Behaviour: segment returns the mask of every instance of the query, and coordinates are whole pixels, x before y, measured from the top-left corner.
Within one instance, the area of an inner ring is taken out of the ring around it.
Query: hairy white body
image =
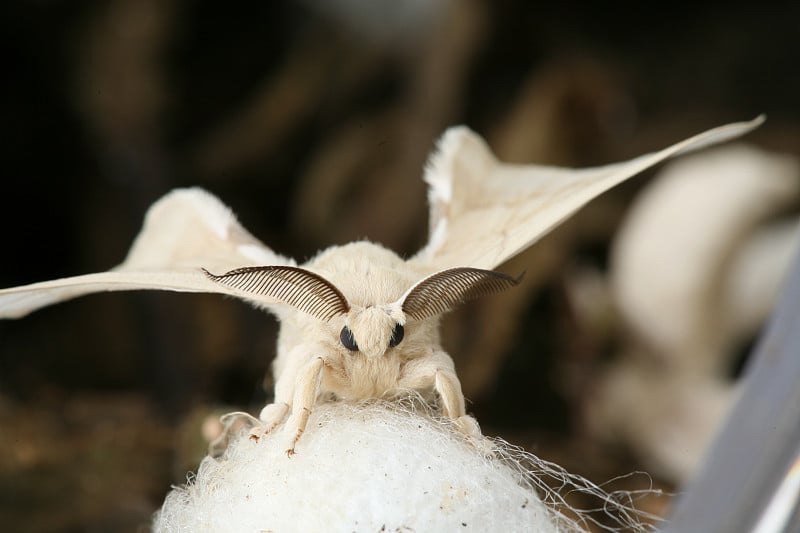
[[[429,397],[434,390],[439,397],[443,413],[457,422],[458,427],[468,434],[479,434],[477,423],[465,413],[465,403],[452,358],[441,348],[438,316],[419,321],[407,320],[399,303],[401,298],[424,274],[389,250],[373,243],[363,241],[327,249],[302,266],[325,278],[340,289],[352,306],[349,312],[323,323],[314,317],[290,308],[278,310],[281,327],[276,358],[273,364],[273,375],[276,381],[274,402],[263,409],[260,416],[263,426],[254,430],[254,435],[274,429],[291,413],[285,431],[290,454],[303,431],[314,404],[322,397],[352,400],[372,398],[391,398],[410,391]],[[340,331],[347,326],[360,346],[358,351],[347,350],[339,340]],[[405,338],[395,347],[388,346],[396,323],[404,324]]]

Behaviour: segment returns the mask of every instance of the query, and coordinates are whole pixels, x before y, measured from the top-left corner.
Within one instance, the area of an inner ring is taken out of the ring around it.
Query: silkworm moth
[[[522,251],[597,195],[666,158],[739,136],[763,123],[763,116],[752,121],[731,124],[710,130],[661,150],[621,163],[579,170],[531,165],[510,165],[498,161],[480,137],[464,127],[450,128],[443,136],[425,171],[430,211],[428,244],[407,261],[378,244],[365,241],[327,248],[303,265],[278,254],[252,236],[217,198],[198,188],[174,190],[153,204],[124,262],[109,271],[32,284],[0,291],[0,318],[16,318],[48,305],[93,292],[142,289],[218,293],[235,296],[273,313],[281,323],[274,366],[275,401],[262,409],[254,436],[272,431],[283,423],[287,454],[292,455],[313,407],[322,398],[355,399],[393,396],[409,390],[437,398],[442,412],[467,435],[481,434],[476,420],[466,413],[464,396],[451,358],[440,345],[438,316],[465,301],[512,287],[519,279],[491,270]]]

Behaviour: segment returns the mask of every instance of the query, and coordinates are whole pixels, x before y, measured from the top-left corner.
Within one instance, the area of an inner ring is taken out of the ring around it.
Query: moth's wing
[[[293,261],[274,252],[254,237],[239,224],[231,210],[210,193],[199,188],[173,190],[153,204],[147,212],[142,230],[136,238],[124,262],[114,270],[121,271],[186,268],[195,269],[203,267],[211,271],[219,270],[225,271],[244,266],[263,265],[294,265]]]
[[[177,269],[156,271],[111,271],[64,278],[0,290],[0,318],[20,318],[38,309],[80,296],[98,292],[133,290],[163,290],[185,292],[226,292],[217,287],[213,286],[209,280],[204,279],[202,272]]]
[[[410,261],[431,272],[459,266],[492,269],[525,249],[595,197],[630,177],[670,157],[738,137],[760,125],[764,120],[763,116],[750,121],[726,125],[702,133],[657,152],[644,155],[628,161],[595,168],[574,169],[529,165],[512,165],[499,162],[480,137],[465,127],[452,128],[444,134],[426,170],[425,179],[429,186],[430,222],[429,243]]]
[[[243,266],[266,265],[293,265],[292,261],[275,253],[247,232],[238,222],[232,212],[210,193],[198,188],[174,190],[153,204],[147,212],[142,230],[136,238],[124,262],[110,271],[60,279],[0,290],[0,318],[18,318],[42,307],[94,292],[144,289],[186,292],[205,292],[230,294],[265,306],[276,301],[244,293],[212,281],[202,272],[201,267],[217,275]]]

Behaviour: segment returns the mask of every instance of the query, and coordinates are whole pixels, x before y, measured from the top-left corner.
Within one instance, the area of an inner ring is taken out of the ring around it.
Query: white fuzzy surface
[[[634,499],[654,492],[606,494],[601,487],[497,439],[483,439],[475,445],[456,430],[453,424],[436,416],[418,401],[389,402],[376,400],[362,403],[335,402],[317,405],[293,456],[287,457],[280,429],[256,442],[245,431],[234,437],[221,459],[205,458],[189,483],[170,492],[154,522],[154,532],[270,532],[274,533],[331,531],[342,532],[416,532],[521,531],[533,533],[585,531],[590,524],[607,531],[652,532],[652,517],[633,508]],[[590,496],[600,503],[596,508],[579,510],[566,505],[561,493]],[[492,456],[484,453],[488,446],[494,449]]]
[[[425,416],[391,408],[381,402],[353,405],[341,401],[317,406],[293,456],[288,458],[280,434],[270,435],[257,442],[248,438],[247,432],[240,434],[220,459],[205,458],[191,483],[170,492],[154,524],[155,532],[217,532],[366,531],[517,531],[542,532],[557,531],[552,516],[530,487],[519,484],[519,474],[496,459],[489,459],[446,423]]]

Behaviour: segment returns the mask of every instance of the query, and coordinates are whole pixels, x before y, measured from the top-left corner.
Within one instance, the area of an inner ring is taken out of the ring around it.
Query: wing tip
[[[701,132],[677,144],[680,146],[669,156],[672,157],[682,155],[701,150],[713,145],[721,144],[742,136],[761,126],[766,120],[766,114],[763,113],[751,120],[730,123]]]
[[[755,127],[759,126],[765,122],[766,122],[767,117],[766,113],[762,113],[750,121],[750,125],[751,124]]]
[[[447,181],[452,181],[452,167],[457,160],[465,158],[476,159],[486,159],[493,160],[494,157],[483,138],[465,125],[459,125],[447,129],[436,142],[436,146],[426,164],[425,181],[432,185],[441,181],[443,176]]]
[[[176,211],[185,211],[185,206],[190,206],[196,213],[203,213],[201,218],[205,225],[219,237],[223,239],[227,238],[231,226],[237,223],[236,218],[231,209],[227,206],[217,197],[208,191],[200,187],[188,187],[173,189],[157,200],[150,206],[145,217],[145,225],[166,217]]]

